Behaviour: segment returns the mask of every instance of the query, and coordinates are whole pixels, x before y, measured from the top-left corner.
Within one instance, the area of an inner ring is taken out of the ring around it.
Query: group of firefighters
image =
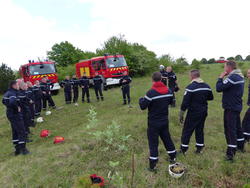
[[[168,106],[174,104],[175,104],[174,92],[178,90],[177,79],[170,66],[165,73],[163,66],[160,66],[161,70],[160,72],[155,72],[152,77],[153,85],[151,89],[147,92],[145,96],[139,99],[139,105],[142,110],[148,109],[148,127],[147,131],[150,155],[149,160],[149,171],[156,171],[156,167],[158,160],[158,151],[159,137],[161,138],[168,154],[171,163],[175,163],[177,153],[169,131]],[[240,119],[240,114],[242,110],[242,100],[244,89],[244,77],[234,61],[229,61],[225,63],[224,72],[220,75],[216,84],[216,92],[223,92],[222,102],[222,106],[224,110],[224,131],[227,144],[227,149],[225,159],[229,161],[233,161],[236,151],[244,153],[244,144],[250,140],[250,108],[248,109],[242,122]],[[183,126],[181,140],[180,150],[178,153],[185,155],[189,147],[189,142],[193,132],[195,132],[196,146],[195,154],[200,154],[205,146],[204,141],[204,126],[208,110],[208,102],[214,99],[211,87],[201,79],[199,70],[192,70],[189,75],[190,77],[191,83],[186,87],[179,114],[179,121]],[[166,74],[172,75],[168,81],[173,83],[168,83],[169,87],[166,86]],[[248,107],[250,104],[250,86],[249,84],[248,99]],[[247,73],[248,78],[250,78],[250,68]],[[184,121],[184,115],[187,110],[187,114]]]
[[[158,138],[160,137],[169,155],[171,164],[175,162],[177,153],[169,131],[168,106],[175,107],[175,94],[179,89],[177,82],[177,78],[171,67],[165,68],[162,64],[159,72],[155,72],[152,77],[153,84],[151,89],[147,92],[145,96],[139,99],[139,105],[142,110],[148,109],[148,127],[147,132],[150,152],[149,163],[149,171],[155,171],[158,160],[158,148],[159,142]],[[25,82],[20,79],[11,82],[9,90],[4,95],[2,102],[7,108],[7,117],[11,124],[12,129],[13,143],[15,147],[15,155],[21,154],[25,155],[29,153],[26,147],[26,143],[31,141],[28,136],[30,133],[29,126],[35,126],[35,117],[39,116],[42,108],[47,110],[47,103],[51,108],[56,108],[55,104],[52,98],[50,89],[54,86],[49,81],[47,77],[43,77],[41,82],[36,81],[34,86],[29,82]],[[236,151],[244,152],[244,143],[250,139],[250,108],[248,109],[242,123],[240,119],[240,113],[242,110],[242,100],[244,88],[244,77],[234,61],[229,61],[225,63],[224,71],[220,76],[216,84],[216,92],[223,92],[222,103],[224,111],[224,131],[227,143],[226,160],[232,161],[235,155]],[[186,87],[179,114],[179,121],[183,125],[180,149],[180,153],[185,154],[188,150],[191,136],[195,131],[196,147],[196,154],[201,153],[204,147],[204,126],[208,110],[208,102],[214,99],[211,87],[201,79],[199,70],[192,70],[189,75],[191,83]],[[85,74],[82,78],[78,79],[74,75],[71,80],[68,75],[60,84],[64,89],[65,99],[66,104],[72,103],[72,91],[73,93],[73,103],[77,104],[79,93],[79,87],[82,88],[82,102],[85,102],[85,94],[87,97],[87,102],[90,103],[90,93],[89,95],[90,80]],[[130,84],[132,80],[125,72],[120,82],[122,88],[123,104],[130,104]],[[93,79],[93,83],[97,100],[105,100],[102,91],[103,81],[100,75],[96,73]],[[248,105],[250,105],[250,96],[248,97]],[[247,76],[250,77],[250,69]],[[186,110],[187,112],[186,116],[184,120]],[[249,88],[249,95],[250,95],[250,86]]]

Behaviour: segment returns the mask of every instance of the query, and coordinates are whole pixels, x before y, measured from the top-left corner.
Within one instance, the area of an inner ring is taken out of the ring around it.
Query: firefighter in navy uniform
[[[31,126],[34,127],[35,125],[35,107],[34,98],[35,98],[33,90],[33,86],[31,82],[26,82],[28,87],[28,89],[26,91],[26,95],[30,102],[29,103],[30,112],[31,114],[30,113],[31,121]]]
[[[28,138],[30,133],[30,128],[28,127],[32,126],[30,107],[28,106],[33,102],[27,97],[27,93],[26,93],[28,88],[27,84],[25,82],[21,82],[19,85],[20,89],[17,96],[19,100],[22,113],[23,117],[24,124],[26,136],[26,142],[31,142],[33,141]]]
[[[71,104],[72,100],[72,96],[73,82],[71,81],[69,76],[66,76],[64,81],[61,82],[60,85],[63,89],[64,87],[64,91],[65,99],[66,104]]]
[[[182,131],[181,144],[181,153],[185,154],[185,152],[187,152],[190,139],[194,131],[195,131],[196,144],[196,153],[201,153],[202,150],[204,146],[204,133],[203,131],[205,122],[207,115],[207,108],[208,110],[207,104],[208,106],[207,101],[212,100],[213,100],[213,94],[211,89],[209,85],[204,82],[200,77],[200,74],[198,70],[191,70],[190,73],[191,84],[189,84],[186,88],[183,99],[179,116],[180,123],[182,124],[184,120],[184,114],[186,110],[188,110],[187,115],[185,119],[184,126]]]
[[[102,91],[102,86],[103,82],[102,78],[98,73],[97,71],[95,74],[95,77],[93,79],[95,92],[97,100],[98,102],[101,96],[101,98],[102,102],[104,99]]]
[[[156,171],[156,165],[158,161],[158,145],[159,143],[158,138],[160,137],[163,142],[168,154],[170,158],[170,162],[175,162],[176,155],[176,151],[169,132],[168,109],[168,105],[172,104],[173,96],[172,92],[161,82],[161,72],[155,72],[152,77],[153,82],[153,86],[147,93],[145,97],[139,99],[139,104],[141,109],[144,110],[148,108],[148,127],[147,131],[149,146],[150,153],[149,162],[149,171]]]
[[[165,69],[164,65],[160,65],[159,67],[161,75],[162,75],[162,80],[161,80],[166,86],[167,84],[167,73]]]
[[[35,84],[33,88],[34,97],[35,111],[35,117],[36,117],[40,116],[42,107],[42,91],[40,87],[40,83],[37,79],[35,82]]]
[[[90,103],[90,99],[89,88],[89,84],[90,86],[89,80],[85,73],[84,72],[84,76],[83,76],[80,81],[80,85],[82,89],[82,101],[84,104],[85,100],[85,94],[87,97],[87,102]]]
[[[40,87],[42,91],[42,98],[43,110],[46,110],[47,108],[47,102],[49,106],[50,107],[51,107],[55,109],[56,107],[56,106],[52,98],[50,89],[52,84],[51,84],[47,78],[48,77],[43,77],[41,80]]]
[[[73,74],[72,78],[73,86],[73,103],[77,104],[79,96],[79,92],[80,80],[77,79],[75,74],[74,76]]]
[[[166,68],[166,76],[168,80],[168,88],[171,89],[172,93],[173,91],[173,104],[170,106],[175,107],[176,105],[175,91],[176,93],[178,90],[177,79],[176,75],[173,71],[171,66],[170,66]]]
[[[29,152],[26,147],[26,137],[24,124],[22,110],[21,112],[21,107],[17,96],[19,87],[17,82],[15,81],[10,81],[10,86],[8,90],[4,95],[2,101],[2,102],[6,107],[6,113],[7,117],[11,124],[12,132],[12,141],[14,145],[15,149],[15,155],[23,154],[24,155],[29,154]]]
[[[248,110],[246,112],[243,120],[242,123],[243,134],[246,142],[249,142],[250,140],[250,107],[248,107]],[[248,86],[248,100],[247,105],[250,106],[250,83]],[[250,78],[250,68],[247,72],[247,76],[249,80]]]
[[[123,98],[123,104],[126,105],[127,103],[127,99],[128,101],[129,106],[131,101],[130,98],[130,85],[129,85],[132,81],[131,76],[130,78],[127,74],[127,72],[126,70],[123,74],[123,77],[120,79],[119,84],[120,82]]]
[[[241,126],[240,115],[241,110],[242,112],[242,99],[244,88],[244,78],[240,70],[236,68],[236,63],[233,61],[229,61],[225,63],[225,69],[224,67],[225,72],[221,73],[221,74],[217,82],[216,87],[217,92],[223,92],[222,103],[224,110],[224,128],[227,145],[226,160],[233,160],[233,158],[237,149],[240,151],[244,152],[244,138]],[[226,75],[228,77],[223,80]]]

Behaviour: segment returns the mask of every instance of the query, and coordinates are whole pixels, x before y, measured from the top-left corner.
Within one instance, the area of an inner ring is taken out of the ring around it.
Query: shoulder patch
[[[225,79],[223,82],[223,84],[227,84],[229,82],[228,79]]]

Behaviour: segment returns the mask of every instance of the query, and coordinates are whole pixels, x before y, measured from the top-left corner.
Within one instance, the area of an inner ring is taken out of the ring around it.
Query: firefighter
[[[40,116],[42,107],[42,91],[40,87],[40,83],[37,79],[35,82],[35,84],[33,88],[34,97],[35,111],[35,117],[36,117]]]
[[[10,86],[8,90],[4,95],[2,101],[2,102],[6,107],[6,113],[7,117],[10,122],[12,130],[12,143],[14,144],[15,150],[15,155],[23,154],[24,155],[29,154],[29,152],[27,148],[26,147],[26,137],[24,124],[22,110],[19,102],[18,95],[18,91],[19,87],[17,81],[10,81]]]
[[[240,151],[244,152],[244,138],[241,126],[240,115],[241,110],[242,112],[242,99],[244,88],[244,77],[239,69],[238,70],[235,61],[229,61],[225,63],[224,71],[226,71],[221,74],[217,82],[216,87],[217,92],[223,92],[222,103],[224,110],[224,127],[226,140],[228,145],[227,144],[226,160],[233,160],[237,148]],[[225,75],[228,77],[224,79]]]
[[[32,102],[32,100],[28,98],[27,93],[28,87],[26,83],[21,81],[19,85],[20,89],[18,93],[18,98],[20,102],[20,105],[23,117],[24,124],[26,136],[26,142],[31,142],[33,141],[28,138],[30,133],[30,128],[28,127],[32,126],[32,123],[31,118],[32,120],[31,114],[30,107],[29,107]]]
[[[73,87],[73,102],[76,106],[77,105],[79,94],[80,79],[79,81],[76,76],[77,75],[73,75],[72,77]]]
[[[211,89],[209,85],[204,82],[200,77],[200,73],[199,70],[194,70],[190,71],[190,76],[191,82],[186,88],[184,95],[183,100],[180,111],[179,116],[180,123],[182,124],[184,119],[184,114],[186,110],[188,110],[187,115],[185,119],[184,126],[182,131],[181,144],[181,153],[185,154],[185,152],[187,152],[190,139],[194,131],[195,131],[196,144],[196,154],[201,153],[202,150],[204,146],[204,133],[203,131],[205,122],[207,115],[207,101],[209,100],[213,100],[213,94]]]
[[[165,69],[165,66],[164,65],[160,65],[159,67],[161,75],[162,75],[162,80],[161,80],[166,86],[167,84],[167,73]]]
[[[42,91],[42,98],[43,110],[46,110],[47,108],[47,102],[49,105],[49,107],[51,107],[55,109],[56,107],[56,106],[52,98],[50,89],[51,85],[51,84],[46,77],[43,77],[41,80],[40,87]]]
[[[127,103],[127,99],[128,101],[129,106],[130,104],[130,85],[129,85],[132,81],[131,76],[130,78],[127,74],[127,72],[126,70],[123,74],[123,77],[120,79],[119,84],[120,82],[123,98],[123,105],[126,105]]]
[[[168,80],[168,85],[169,89],[173,92],[173,104],[170,106],[175,107],[176,105],[176,103],[175,92],[178,91],[177,79],[176,75],[173,71],[172,67],[170,66],[169,65],[166,69],[166,76]]]
[[[244,118],[242,122],[242,124],[243,134],[246,142],[249,142],[250,140],[250,107],[249,107],[245,114]],[[250,83],[248,86],[248,100],[247,105],[250,106]],[[250,69],[248,69],[247,74],[248,79],[250,79]]]
[[[152,77],[153,85],[151,89],[147,93],[145,97],[139,99],[139,104],[141,109],[144,110],[148,108],[148,127],[147,131],[149,146],[150,153],[149,162],[149,171],[156,171],[156,165],[158,161],[158,146],[159,142],[158,140],[159,136],[163,142],[168,154],[170,158],[170,162],[175,162],[176,155],[176,151],[169,132],[168,109],[168,105],[172,104],[173,96],[172,92],[161,82],[162,77],[160,72],[155,72]]]
[[[73,86],[73,82],[71,81],[69,76],[66,76],[64,82],[63,80],[60,84],[60,86],[65,89],[64,90],[65,100],[66,104],[71,104],[72,100],[72,94]]]
[[[102,78],[98,73],[97,71],[95,74],[95,77],[93,79],[94,83],[94,87],[97,100],[98,102],[100,98],[101,97],[102,102],[104,99],[102,91],[102,88],[103,82]],[[100,94],[100,97],[99,96]]]
[[[83,104],[85,101],[85,94],[87,97],[87,102],[90,103],[90,98],[89,89],[89,85],[90,85],[88,77],[87,78],[86,74],[85,72],[80,81],[80,85],[82,89],[82,100]]]
[[[34,122],[35,116],[35,109],[34,96],[35,98],[33,90],[33,86],[31,82],[26,82],[28,87],[28,89],[26,91],[26,95],[30,102],[29,103],[30,112],[31,114],[30,113],[31,121],[32,125],[30,126],[34,127],[35,125],[35,120]]]

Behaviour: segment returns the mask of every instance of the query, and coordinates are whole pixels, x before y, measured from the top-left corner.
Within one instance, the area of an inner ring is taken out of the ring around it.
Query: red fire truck
[[[80,62],[76,64],[76,74],[78,78],[80,78],[84,75],[91,79],[90,80],[90,81],[93,85],[93,81],[92,79],[95,75],[97,71],[102,77],[104,85],[104,89],[107,89],[107,86],[120,84],[119,83],[119,82],[125,71],[128,74],[129,69],[128,68],[126,61],[123,55],[111,55],[105,54],[104,56],[96,57],[87,60],[83,60],[79,61]]]
[[[227,61],[224,57],[220,57],[217,61],[216,59],[216,63],[226,63]]]
[[[43,77],[47,76],[51,83],[53,83],[53,88],[52,86],[51,91],[55,94],[57,94],[60,88],[60,86],[58,82],[58,76],[56,72],[55,62],[49,61],[45,60],[47,61],[40,61],[36,62],[32,61],[29,61],[29,63],[22,65],[19,70],[20,74],[26,83],[26,81],[28,81],[32,82],[34,85],[34,82],[37,80],[41,80]]]

